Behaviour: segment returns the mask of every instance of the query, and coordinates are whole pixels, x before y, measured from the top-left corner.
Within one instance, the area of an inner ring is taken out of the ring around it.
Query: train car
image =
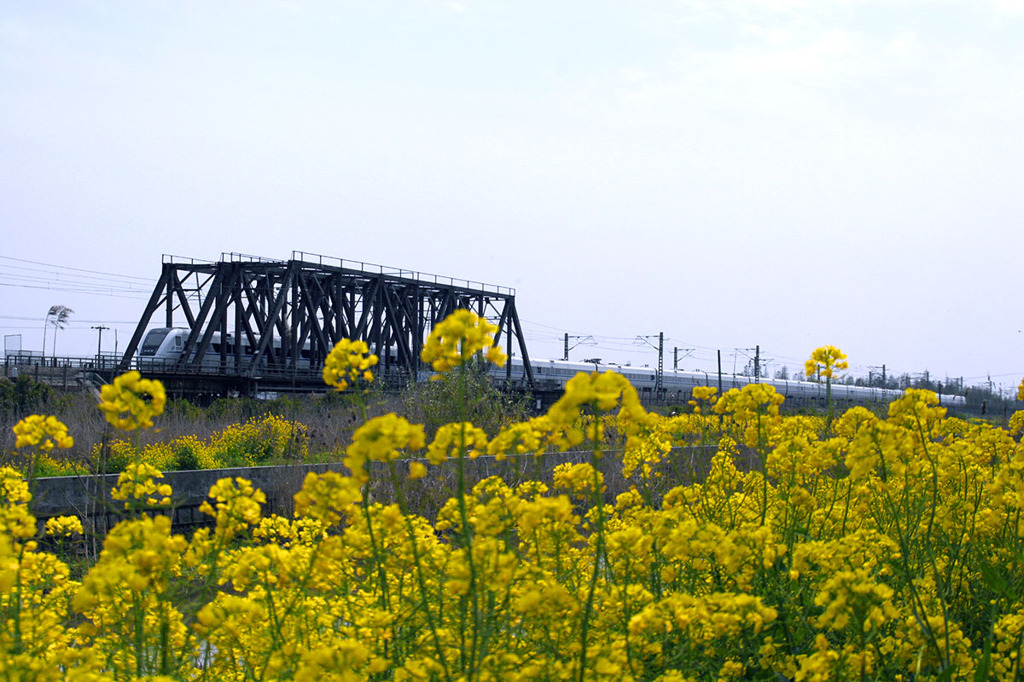
[[[184,328],[164,328],[151,328],[143,338],[136,360],[136,368],[143,370],[165,371],[175,367],[182,357],[191,330]],[[213,372],[236,367],[236,352],[234,335],[229,333],[223,338],[221,332],[214,332],[211,338],[211,343],[198,368],[190,364],[189,369]],[[237,359],[241,368],[251,367],[255,350],[250,344],[245,342]],[[310,346],[308,341],[300,351],[297,366],[303,369],[310,368],[311,359]],[[275,355],[279,356],[281,349],[281,340],[278,336],[273,342]]]
[[[136,360],[136,368],[140,370],[152,369],[159,370],[169,369],[180,359],[187,339],[189,335],[189,330],[181,328],[165,328],[150,329],[143,338],[139,348]]]
[[[532,365],[536,387],[548,390],[564,388],[565,384],[579,372],[615,371],[626,377],[642,396],[653,396],[657,386],[657,372],[654,368],[602,363],[585,363],[556,360],[532,360]],[[701,371],[663,370],[661,388],[658,398],[666,402],[684,403],[692,399],[693,389],[698,386],[719,386],[719,375]],[[828,394],[826,383],[762,378],[759,383],[771,385],[785,397],[787,406],[791,408],[827,408]],[[857,405],[886,405],[902,396],[904,391],[874,387],[856,386],[834,383],[832,387],[832,403],[838,409],[845,409]],[[733,388],[738,389],[755,382],[755,378],[739,375],[721,375],[722,394]],[[512,382],[517,385],[525,383],[522,361],[518,358],[510,358]],[[964,396],[944,394],[939,396],[940,404],[947,407],[966,407]],[[504,381],[508,373],[505,368],[491,368],[491,374],[496,380]]]
[[[542,359],[531,361],[534,379],[534,388],[545,391],[563,390],[568,381],[579,373],[614,371],[620,373],[635,387],[642,398],[654,398],[663,402],[683,404],[692,399],[693,389],[698,386],[720,386],[722,393],[754,383],[755,378],[739,375],[719,375],[701,371],[663,370],[659,391],[657,372],[654,368],[606,363],[592,363]],[[188,328],[151,328],[143,338],[136,361],[136,367],[141,370],[167,371],[175,367],[181,358],[190,333]],[[246,343],[237,357],[232,333],[222,340],[220,332],[215,332],[199,368],[189,364],[188,371],[207,371],[212,373],[251,366],[255,350]],[[759,383],[770,384],[785,397],[785,405],[791,408],[825,408],[828,401],[826,383],[762,378]],[[838,410],[858,405],[885,405],[902,396],[903,391],[834,383],[832,387],[832,403]],[[490,367],[489,371],[494,381],[522,388],[528,388],[521,358],[509,358],[510,368]],[[940,404],[949,407],[966,407],[964,396],[940,395]],[[306,343],[300,352],[296,367],[311,369],[310,345]],[[426,368],[417,373],[417,380],[426,381],[432,373]],[[281,341],[279,337],[274,339],[274,357],[280,357]]]

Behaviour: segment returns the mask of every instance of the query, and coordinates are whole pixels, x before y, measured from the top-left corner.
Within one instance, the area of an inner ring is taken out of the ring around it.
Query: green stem
[[[472,357],[467,357],[463,348],[463,362],[459,365],[457,376],[458,402],[458,416],[460,427],[460,437],[457,467],[457,495],[461,524],[460,542],[465,553],[470,575],[469,591],[472,611],[472,628],[469,661],[467,667],[463,650],[463,669],[468,680],[472,681],[477,675],[476,664],[479,642],[479,634],[482,627],[479,600],[476,587],[477,583],[476,567],[473,557],[473,533],[470,527],[466,502],[465,462],[467,455],[466,430],[467,416],[467,390],[468,376],[467,363]]]
[[[405,497],[393,461],[388,461],[388,467],[399,508],[405,521],[406,529],[412,549],[417,580],[420,590],[422,608],[428,623],[436,654],[444,670],[445,679],[450,680],[451,676],[438,633],[437,625],[434,620],[430,605],[429,594],[413,525],[408,513]]]
[[[598,444],[595,440],[592,444],[591,463],[593,470],[593,481],[592,502],[596,505],[597,533],[594,556],[593,569],[589,585],[581,626],[580,641],[581,645],[578,678],[579,682],[583,682],[585,678],[587,657],[587,643],[597,584],[603,555],[606,566],[607,562],[604,533],[604,503],[598,468]]]
[[[833,418],[833,409],[831,383],[831,377],[827,375],[826,380],[827,404],[826,437],[831,436],[831,426]]]

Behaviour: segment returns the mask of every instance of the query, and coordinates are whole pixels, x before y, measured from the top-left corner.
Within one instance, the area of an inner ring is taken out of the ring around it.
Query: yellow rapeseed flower
[[[603,474],[588,463],[563,463],[553,468],[553,482],[555,489],[562,489],[572,492],[578,499],[586,499],[592,497],[595,492],[603,493],[605,489]]]
[[[188,543],[182,535],[172,535],[169,516],[144,517],[120,523],[107,534],[99,560],[87,573],[72,600],[72,605],[95,623],[97,619],[96,609],[123,604],[127,594],[132,593],[142,599],[145,593],[160,594],[166,592],[171,583],[172,572],[179,564]],[[117,618],[123,618],[128,614],[118,613]]]
[[[485,351],[487,361],[499,367],[505,365],[506,355],[494,344],[493,335],[499,328],[469,310],[459,309],[434,326],[421,352],[421,359],[425,362],[430,363],[436,372],[444,373],[467,362],[479,352]]]
[[[454,422],[440,427],[428,448],[427,457],[432,464],[439,465],[447,459],[463,456],[473,459],[485,452],[488,446],[487,434],[481,429],[468,422]]]
[[[848,369],[847,355],[835,346],[827,345],[814,350],[810,358],[805,362],[805,374],[808,380],[815,380],[820,371],[820,376],[832,379],[834,371]]]
[[[131,371],[116,378],[113,383],[103,386],[101,390],[102,401],[98,408],[105,413],[107,421],[120,430],[134,430],[138,428],[148,428],[153,426],[152,418],[162,414],[166,400],[165,389],[160,381],[143,379],[138,371]]]
[[[938,396],[935,392],[924,389],[907,388],[901,397],[890,403],[888,410],[888,415],[891,422],[912,428],[922,425],[929,428],[946,416],[946,408],[941,406]]]
[[[1024,431],[1024,410],[1015,412],[1011,417],[1008,424],[1008,428],[1011,435],[1018,436]]]
[[[732,414],[739,420],[749,419],[760,414],[765,414],[776,418],[779,413],[779,406],[785,401],[785,396],[776,392],[774,386],[767,384],[749,384],[740,389],[732,388],[718,399],[715,405],[715,412],[719,414]]]
[[[369,368],[378,363],[378,356],[369,353],[369,349],[366,343],[360,340],[346,339],[339,340],[326,359],[323,371],[323,379],[326,384],[334,387],[339,391],[343,391],[360,378],[368,382],[373,380],[373,375]]]
[[[393,461],[399,457],[401,450],[415,450],[425,448],[424,426],[412,424],[405,419],[392,413],[369,420],[354,433],[352,443],[347,447],[344,462],[353,473],[353,477],[363,481],[368,477],[365,468],[365,461]]]
[[[653,470],[671,449],[671,443],[667,440],[659,437],[655,434],[645,434],[641,436],[636,436],[628,438],[622,457],[622,473],[624,478],[631,478],[639,467],[643,479],[650,479],[652,474],[659,475]]]
[[[296,517],[314,519],[329,527],[339,522],[347,510],[362,499],[359,489],[360,481],[329,471],[322,474],[311,472],[307,474],[302,489],[294,496]]]
[[[717,392],[717,387],[707,386],[696,386],[692,391],[692,396],[694,401],[701,401],[714,402]]]
[[[543,441],[548,431],[546,417],[536,417],[524,422],[517,422],[504,427],[498,433],[487,445],[487,453],[492,456],[498,461],[503,461],[510,452],[518,455],[531,453],[535,456],[539,456],[544,453]]]
[[[222,540],[230,539],[242,529],[260,523],[262,505],[266,503],[266,495],[248,480],[240,477],[225,477],[217,481],[211,488],[208,495],[213,504],[206,500],[200,507],[200,511],[215,518],[216,522],[216,536]]]
[[[48,519],[45,524],[45,535],[52,536],[68,537],[75,534],[83,534],[84,530],[80,519],[76,516],[59,516]]]
[[[426,476],[427,472],[426,466],[422,462],[414,461],[410,461],[409,478],[412,480],[417,480]]]
[[[167,483],[160,484],[155,481],[164,477],[162,472],[147,463],[128,464],[118,477],[117,485],[111,490],[111,498],[125,501],[125,509],[132,509],[135,505],[140,503],[147,506],[166,507],[171,503],[172,488]]]
[[[7,509],[28,504],[32,497],[27,483],[24,478],[22,473],[11,467],[5,466],[0,468],[0,508]]]
[[[547,415],[555,428],[567,428],[573,432],[567,435],[568,443],[571,447],[582,441],[583,434],[577,423],[583,408],[589,408],[595,413],[608,413],[619,407],[619,416],[627,423],[631,422],[637,424],[644,423],[649,416],[642,406],[636,391],[626,378],[615,372],[609,371],[602,373],[579,373],[567,382],[564,395],[548,410]],[[595,435],[599,434],[599,429],[593,428],[590,434]]]
[[[67,426],[52,416],[32,415],[18,422],[13,428],[16,438],[16,447],[32,446],[43,452],[49,452],[56,448],[64,449],[73,447],[74,441],[68,434]]]

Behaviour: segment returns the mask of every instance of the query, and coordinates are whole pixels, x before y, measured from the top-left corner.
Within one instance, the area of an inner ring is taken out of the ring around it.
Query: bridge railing
[[[11,376],[14,368],[66,369],[97,370],[104,371],[116,369],[120,359],[119,355],[109,354],[87,357],[61,356],[44,356],[38,353],[26,352],[7,353],[4,358],[5,376]]]
[[[321,266],[336,267],[368,273],[385,275],[439,285],[458,287],[507,296],[515,296],[514,288],[426,273],[359,261],[350,260],[293,250],[291,259]]]

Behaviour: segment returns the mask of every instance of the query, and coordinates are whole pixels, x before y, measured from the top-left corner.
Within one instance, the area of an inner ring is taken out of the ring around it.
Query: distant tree
[[[54,327],[53,340],[53,355],[56,356],[56,349],[57,333],[58,329],[63,329],[67,324],[69,317],[74,311],[68,307],[63,305],[54,305],[49,310],[47,316],[47,322]],[[44,331],[44,346],[43,351],[45,356],[45,328]]]
[[[789,380],[790,377],[788,367],[784,365],[781,369],[776,372],[775,378],[779,380]]]
[[[986,415],[1006,415],[1018,409],[1019,403],[1012,399],[1017,397],[1013,393],[1009,399],[1000,391],[990,383],[969,386],[963,392],[967,411],[977,414]]]
[[[925,370],[920,378],[919,377],[915,383],[915,387],[934,391],[937,389],[936,383],[931,380],[929,371]]]

